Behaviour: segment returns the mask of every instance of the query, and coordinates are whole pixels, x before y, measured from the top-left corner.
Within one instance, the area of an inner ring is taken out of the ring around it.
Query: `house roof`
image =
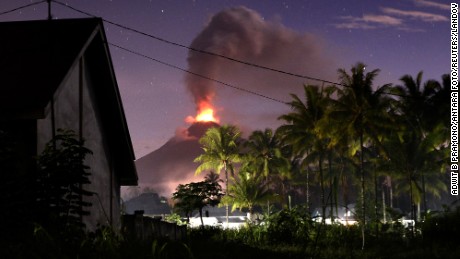
[[[135,158],[123,108],[108,46],[101,18],[89,18],[87,19],[73,19],[9,22],[0,22],[0,34],[3,35],[0,44],[0,119],[40,119],[45,117],[45,109],[55,92],[64,82],[83,55],[92,73],[99,75],[94,77],[94,83],[95,102],[101,115],[104,132],[108,140],[108,144],[120,173],[118,176],[122,185],[137,185],[137,175],[134,163]]]

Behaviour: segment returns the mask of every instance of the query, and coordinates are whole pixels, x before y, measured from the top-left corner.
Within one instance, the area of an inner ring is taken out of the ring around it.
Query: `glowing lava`
[[[201,104],[196,117],[189,116],[186,118],[186,122],[190,123],[199,122],[212,122],[219,123],[219,118],[217,118],[214,114],[214,109],[208,104]]]
[[[214,116],[214,110],[209,108],[202,111],[197,115],[196,120],[197,121],[201,121],[205,122],[209,121],[216,122],[216,118]]]

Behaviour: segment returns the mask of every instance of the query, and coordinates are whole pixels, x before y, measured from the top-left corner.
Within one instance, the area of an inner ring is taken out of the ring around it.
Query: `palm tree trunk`
[[[309,203],[310,202],[309,199],[310,198],[309,195],[309,166],[307,166],[306,183],[306,207],[308,212],[310,212]]]
[[[365,188],[364,167],[364,157],[363,152],[364,148],[363,139],[363,133],[361,128],[360,137],[360,159],[361,187],[361,191],[362,211],[362,224],[361,228],[362,236],[362,250],[364,250],[365,246],[365,227],[366,221],[365,200]]]
[[[200,218],[202,226],[203,228],[204,226],[204,224],[202,214],[202,208],[200,208],[199,211]]]
[[[225,179],[226,191],[225,195],[228,195],[228,177],[227,164],[225,163],[224,162]],[[226,207],[226,225],[227,223],[226,227],[228,228],[229,220],[229,206],[227,202]]]
[[[271,201],[267,200],[267,215],[270,216],[270,202]],[[268,174],[267,173],[266,180],[267,186],[269,186]]]
[[[322,219],[323,223],[325,221],[326,213],[325,195],[324,185],[323,181],[323,177],[322,160],[322,156],[320,153],[319,162],[320,180],[321,193],[322,211]]]
[[[389,176],[389,194],[390,198],[389,196],[390,202],[390,208],[393,208],[393,190],[392,185],[391,176]]]
[[[336,187],[337,191],[336,198],[336,215],[339,216],[338,209],[339,205],[338,196],[339,191],[338,187],[340,183],[341,178],[342,180],[342,194],[344,198],[345,196],[344,191],[345,193],[343,180],[344,176],[344,164],[341,158],[340,162],[340,166],[341,166],[340,172],[338,176],[335,180],[336,180]],[[344,202],[345,206],[347,206],[345,197],[343,200],[343,204]]]
[[[341,176],[342,184],[342,188],[343,202],[345,206],[345,215],[346,225],[348,225],[348,204],[349,206],[348,197],[348,188],[345,174],[343,173],[345,165],[344,164],[343,160],[341,161],[342,165]]]
[[[376,235],[378,239],[379,233],[379,229],[378,222],[379,224],[378,209],[378,186],[377,173],[374,165],[374,182],[375,200],[374,208],[375,210],[375,220],[376,226],[375,224]]]
[[[328,171],[330,179],[329,183],[330,185],[330,189],[331,193],[334,193],[332,175],[331,155],[329,151],[328,154]],[[336,196],[331,197],[330,210],[331,225],[334,221],[333,208],[333,197],[335,197]]]
[[[383,183],[382,185],[382,190],[381,188],[382,198],[382,210],[383,218],[383,222],[386,223],[386,210],[385,195],[385,189]]]
[[[424,175],[422,172],[421,178],[422,182],[423,194],[423,199],[424,211],[425,215],[424,213],[425,216],[427,212],[427,202],[426,195],[426,191],[425,187],[426,189]]]
[[[335,194],[334,190],[333,179],[330,179],[329,183],[330,185],[331,200],[329,205],[330,209],[330,213],[331,223],[335,222],[334,221],[334,200]]]
[[[414,206],[413,199],[412,182],[412,170],[409,170],[409,179],[410,197],[410,206],[411,216],[411,220],[414,221]],[[412,225],[411,230],[412,239],[414,236],[414,228]]]
[[[417,215],[416,219],[418,222],[421,218],[421,204],[419,201],[417,204]]]

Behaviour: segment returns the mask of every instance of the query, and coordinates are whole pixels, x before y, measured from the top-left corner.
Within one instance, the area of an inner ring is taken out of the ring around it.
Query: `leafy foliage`
[[[222,125],[224,126],[210,128],[206,131],[205,135],[201,137],[199,141],[202,146],[204,153],[197,157],[193,162],[201,163],[196,170],[195,174],[198,174],[205,170],[209,170],[219,173],[223,170],[225,174],[225,188],[226,192],[229,190],[228,173],[230,170],[231,175],[234,176],[234,164],[241,162],[241,156],[239,152],[240,138],[241,133],[235,126],[229,125]],[[228,224],[229,214],[229,209],[227,205],[226,210],[226,218]]]
[[[220,203],[221,198],[223,195],[221,186],[218,182],[205,180],[200,182],[193,182],[188,184],[180,185],[176,188],[176,192],[173,193],[173,199],[177,201],[176,207],[187,215],[191,214],[195,210],[199,211],[202,224],[203,226],[202,213],[202,209],[206,206],[215,206]]]
[[[222,200],[222,204],[232,204],[232,211],[238,208],[240,209],[248,209],[250,214],[254,213],[253,212],[254,205],[261,205],[270,200],[274,201],[276,199],[276,195],[268,188],[268,184],[263,179],[263,175],[256,175],[244,172],[240,172],[238,178],[233,178],[233,184],[229,188],[228,193]]]
[[[165,221],[168,222],[175,223],[179,226],[185,225],[188,223],[184,221],[183,221],[180,215],[176,213],[173,213],[165,216]]]
[[[223,125],[225,126],[215,127],[208,129],[203,137],[199,141],[202,146],[204,153],[197,157],[194,162],[201,163],[196,170],[196,174],[203,172],[201,171],[210,170],[219,173],[223,170],[227,173],[228,169],[232,174],[234,170],[233,164],[241,161],[238,147],[240,134],[241,134],[235,126],[229,125]]]
[[[286,209],[280,211],[270,216],[267,222],[268,226],[267,230],[268,240],[274,244],[280,243],[295,244],[301,244],[306,246],[311,241],[310,236],[311,231],[313,224],[309,214],[303,207],[294,207],[292,210]]]
[[[47,143],[43,152],[38,158],[38,174],[37,181],[38,187],[37,202],[41,211],[41,222],[46,226],[52,226],[57,224],[64,227],[71,226],[83,227],[82,216],[90,214],[85,209],[92,205],[84,200],[84,197],[93,195],[93,193],[85,190],[83,186],[90,183],[89,176],[90,176],[89,167],[84,164],[85,157],[93,153],[90,150],[84,147],[84,141],[78,140],[75,134],[69,130],[58,130],[58,134],[51,141]]]

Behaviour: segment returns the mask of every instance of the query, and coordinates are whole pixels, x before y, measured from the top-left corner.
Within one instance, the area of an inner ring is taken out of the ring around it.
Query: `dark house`
[[[171,213],[171,209],[165,199],[160,198],[158,194],[149,192],[150,193],[143,193],[137,197],[133,198],[129,200],[124,203],[124,207],[125,213],[130,214],[135,214],[135,211],[140,211],[140,210],[144,211],[144,214],[150,216],[157,216]]]
[[[89,216],[82,218],[89,230],[95,229],[98,224],[108,224],[120,227],[120,185],[137,185],[137,175],[134,164],[134,154],[103,26],[101,19],[90,19],[80,19],[8,22],[0,23],[0,33],[2,37],[0,44],[0,129],[8,135],[15,143],[14,148],[19,160],[17,174],[26,176],[35,170],[35,157],[42,152],[46,143],[52,139],[58,129],[71,129],[81,138],[85,140],[86,147],[93,151],[93,155],[87,157],[85,163],[91,167],[90,185],[83,187],[98,194],[88,198],[92,205]]]

